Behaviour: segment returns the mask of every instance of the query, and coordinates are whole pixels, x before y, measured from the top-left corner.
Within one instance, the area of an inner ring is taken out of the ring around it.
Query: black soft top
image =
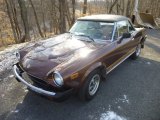
[[[83,20],[96,21],[102,21],[115,22],[124,20],[128,20],[130,19],[124,16],[118,15],[104,14],[100,14],[98,15],[92,15],[78,18],[78,20]]]

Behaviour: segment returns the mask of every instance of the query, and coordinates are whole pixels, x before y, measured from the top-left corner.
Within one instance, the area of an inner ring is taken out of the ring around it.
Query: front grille
[[[45,86],[48,84],[44,81],[40,79],[30,75],[28,75],[30,79],[37,83],[41,84]]]
[[[50,85],[46,82],[33,76],[29,75],[27,76],[34,82],[34,86],[35,86],[39,87],[43,89],[52,91],[53,90],[53,86]]]
[[[41,88],[48,91],[60,92],[68,90],[70,88],[63,86],[65,87],[59,88],[60,87],[55,87],[49,84],[45,81],[36,77],[33,76],[29,74],[26,74],[28,73],[24,71],[23,67],[19,64],[16,65],[21,69],[23,73],[22,74],[25,78],[29,78],[30,79],[25,79],[26,81],[32,84],[37,87]]]
[[[57,92],[60,92],[65,91],[69,89],[68,87],[61,87],[63,88],[54,87],[46,82],[33,76],[29,75],[28,76],[34,83],[33,82],[34,86],[41,88],[45,90]]]

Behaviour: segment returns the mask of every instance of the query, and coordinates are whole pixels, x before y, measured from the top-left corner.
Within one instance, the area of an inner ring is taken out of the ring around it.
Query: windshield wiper
[[[94,39],[87,35],[80,34],[76,34],[76,36],[79,36],[86,37],[93,41],[94,43]]]

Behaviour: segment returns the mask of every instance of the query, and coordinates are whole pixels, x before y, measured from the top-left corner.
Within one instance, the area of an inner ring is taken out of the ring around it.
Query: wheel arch
[[[82,84],[86,78],[92,71],[96,70],[100,70],[101,76],[104,78],[106,78],[106,68],[105,64],[101,62],[98,62],[89,67],[85,73],[84,74],[81,80],[82,80]]]

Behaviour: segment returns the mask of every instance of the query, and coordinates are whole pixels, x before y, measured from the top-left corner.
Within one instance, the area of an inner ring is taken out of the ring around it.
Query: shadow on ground
[[[160,39],[160,29],[147,29],[147,33],[148,35],[158,39]]]

